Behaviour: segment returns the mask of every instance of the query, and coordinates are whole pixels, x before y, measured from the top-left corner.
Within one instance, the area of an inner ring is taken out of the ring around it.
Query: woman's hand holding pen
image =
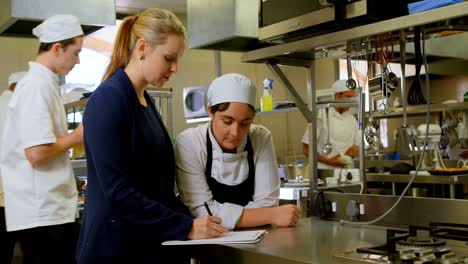
[[[223,227],[221,224],[222,219],[215,216],[210,216],[208,215],[194,219],[191,230],[188,235],[188,239],[192,240],[193,239],[199,239],[219,237],[223,233],[229,232],[230,230]]]
[[[279,206],[274,208],[274,211],[272,215],[272,224],[278,226],[284,227],[289,226],[295,226],[299,222],[302,211],[299,207],[296,206],[291,204],[286,204],[288,205]]]

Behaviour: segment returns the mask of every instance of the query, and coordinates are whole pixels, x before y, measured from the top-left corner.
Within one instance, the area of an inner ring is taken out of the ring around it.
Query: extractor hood
[[[55,14],[72,14],[77,16],[80,20],[84,33],[88,34],[106,25],[115,25],[115,0],[85,0],[75,1],[53,0],[0,0],[0,36],[33,37],[32,33],[32,29],[39,24],[45,19]]]
[[[248,51],[259,47],[258,34],[259,1],[251,0],[187,0],[188,39],[188,44],[189,48],[206,49],[232,51]]]
[[[468,33],[458,33],[460,34],[455,34],[438,38],[430,38],[425,41],[425,49],[426,55],[432,59],[428,59],[429,63],[430,73],[436,75],[448,76],[459,75],[464,75],[468,74],[468,46],[465,44],[468,43]],[[406,49],[407,57],[414,53],[414,45],[412,42],[406,44]],[[399,52],[400,48],[396,46],[394,51]]]

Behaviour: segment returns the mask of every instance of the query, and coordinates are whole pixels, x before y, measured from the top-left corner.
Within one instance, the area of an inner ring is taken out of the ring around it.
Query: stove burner
[[[436,238],[428,238],[428,239],[411,236],[412,237],[409,237],[405,240],[401,240],[396,242],[396,249],[399,250],[405,248],[432,248],[432,249],[441,247],[446,245],[446,241]]]
[[[357,248],[355,252],[344,254],[339,257],[356,260],[363,260],[368,263],[436,263],[447,264],[456,263],[468,263],[468,258],[465,254],[460,256],[460,247],[452,248],[452,243],[450,248],[446,241],[449,240],[463,241],[468,242],[468,225],[464,224],[440,223],[430,223],[430,225],[425,227],[421,226],[409,226],[408,230],[387,229],[387,235],[385,244],[373,247]]]

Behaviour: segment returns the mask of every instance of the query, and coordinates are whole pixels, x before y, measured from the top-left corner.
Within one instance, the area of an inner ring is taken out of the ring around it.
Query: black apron
[[[255,171],[254,158],[253,160],[254,153],[249,136],[247,136],[247,143],[245,147],[244,151],[247,151],[247,157],[248,161],[249,173],[247,179],[243,182],[237,185],[233,186],[224,184],[219,182],[212,177],[211,178],[212,162],[212,143],[209,136],[209,132],[208,129],[206,134],[207,144],[207,157],[205,173],[206,179],[213,196],[213,199],[220,203],[231,203],[243,206],[247,205],[251,201],[253,200],[254,188]]]

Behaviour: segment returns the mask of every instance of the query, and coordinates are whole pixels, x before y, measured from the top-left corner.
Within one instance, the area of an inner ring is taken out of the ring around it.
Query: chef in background
[[[444,122],[442,128],[445,133],[444,137],[446,140],[446,153],[449,159],[451,160],[468,159],[468,149],[460,144],[459,131],[460,129],[464,129],[465,124],[463,124],[463,120],[461,116],[461,112],[457,110],[451,111],[445,111],[445,115]]]
[[[335,107],[328,109],[328,118],[325,110],[319,111],[317,121],[317,139],[318,145],[317,156],[319,169],[329,169],[347,167],[353,167],[352,158],[357,157],[359,153],[358,138],[358,124],[356,119],[353,114],[349,111],[350,107]],[[356,92],[347,88],[346,84],[346,80],[338,80],[332,85],[331,89],[335,99],[351,98],[356,96]],[[309,156],[309,128],[307,127],[302,140],[303,146],[303,151],[306,156]],[[332,144],[332,151],[328,155],[322,152],[327,141]]]
[[[19,82],[9,103],[2,141],[1,158],[1,171],[4,187],[6,223],[7,230],[13,233],[21,245],[24,263],[74,263],[77,237],[77,227],[74,223],[77,209],[77,193],[76,184],[68,152],[71,147],[82,142],[83,138],[81,125],[69,134],[64,108],[58,92],[59,86],[59,74],[67,75],[78,62],[83,42],[83,32],[77,18],[72,15],[53,15],[33,29],[33,33],[40,41],[39,51],[35,61],[29,62],[29,71]]]
[[[3,189],[2,185],[1,172],[0,173],[0,263],[11,263],[12,259],[15,242],[15,240],[12,233],[6,231],[5,215],[4,210],[4,200]],[[7,106],[12,96],[17,83],[27,72],[22,71],[13,73],[9,76],[8,83],[9,88],[4,91],[0,96],[0,139],[3,132],[5,121],[6,114],[7,110]],[[2,149],[1,140],[0,141],[0,149]]]
[[[211,118],[210,123],[187,129],[178,136],[176,142],[177,181],[182,200],[194,216],[199,217],[209,213],[204,205],[206,201],[212,213],[222,219],[222,225],[228,229],[259,226],[270,224],[281,226],[294,226],[298,223],[301,213],[301,209],[291,204],[279,206],[279,197],[280,181],[273,142],[271,132],[262,126],[252,124],[255,114],[256,90],[251,80],[239,74],[232,73],[221,76],[212,82],[207,92],[208,111]]]

